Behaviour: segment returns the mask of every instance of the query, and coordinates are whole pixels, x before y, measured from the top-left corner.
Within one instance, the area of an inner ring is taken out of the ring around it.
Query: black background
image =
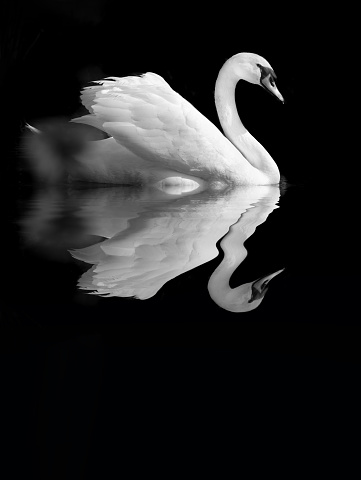
[[[91,478],[90,471],[101,472],[103,455],[119,458],[118,442],[125,441],[127,453],[153,444],[153,435],[166,415],[172,427],[161,431],[166,438],[192,418],[185,434],[189,442],[196,424],[202,423],[201,432],[220,430],[241,422],[266,425],[277,416],[283,426],[290,421],[289,432],[298,431],[310,418],[327,420],[332,409],[330,399],[351,401],[358,358],[359,328],[356,311],[359,291],[355,261],[358,256],[354,219],[354,179],[341,173],[348,157],[341,131],[338,96],[332,66],[339,59],[338,39],[333,10],[316,11],[303,3],[256,5],[169,3],[126,4],[113,1],[37,1],[29,3],[12,1],[3,7],[1,67],[2,107],[5,135],[2,202],[7,228],[3,238],[4,265],[2,317],[3,380],[12,393],[6,399],[18,429],[28,428],[30,433],[20,439],[15,431],[12,445],[23,445],[28,453],[23,462],[36,464],[38,474],[48,478]],[[34,187],[23,188],[18,160],[18,140],[25,122],[34,123],[43,117],[60,116],[70,117],[80,109],[78,97],[80,88],[93,79],[152,71],[159,74],[219,127],[212,93],[217,74],[225,59],[241,51],[257,52],[270,62],[278,77],[277,84],[286,101],[284,106],[258,87],[242,83],[236,90],[237,104],[244,124],[275,158],[290,187],[286,190],[282,220],[276,210],[247,246],[249,254],[235,282],[255,271],[262,275],[262,258],[275,258],[270,267],[287,269],[274,283],[264,303],[242,321],[217,307],[198,289],[200,278],[207,278],[220,260],[208,263],[197,272],[172,281],[155,298],[145,302],[121,302],[117,299],[97,299],[89,303],[74,298],[72,285],[63,284],[71,275],[76,283],[80,266],[61,265],[52,284],[43,281],[52,274],[52,265],[23,249],[14,219],[19,217]],[[96,439],[107,437],[106,447]]]

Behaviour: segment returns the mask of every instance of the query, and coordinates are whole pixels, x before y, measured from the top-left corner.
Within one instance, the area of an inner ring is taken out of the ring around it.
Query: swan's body
[[[216,83],[215,94],[216,107],[225,135],[186,100],[173,90],[163,78],[153,73],[147,73],[139,77],[112,77],[96,82],[82,91],[81,99],[90,114],[71,120],[74,122],[90,125],[106,133],[110,138],[85,143],[83,150],[74,156],[76,161],[66,167],[71,179],[114,184],[158,184],[164,182],[168,184],[188,183],[196,186],[208,184],[259,185],[278,184],[280,176],[277,166],[269,154],[245,128],[239,119],[235,102],[235,86],[240,79],[263,86],[277,97],[283,100],[274,83],[274,73],[267,60],[255,54],[241,53],[230,58],[221,69]]]

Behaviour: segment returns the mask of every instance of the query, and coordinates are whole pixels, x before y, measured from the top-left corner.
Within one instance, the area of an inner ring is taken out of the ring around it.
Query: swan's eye
[[[270,83],[272,87],[275,87],[275,83],[273,78],[270,76]]]

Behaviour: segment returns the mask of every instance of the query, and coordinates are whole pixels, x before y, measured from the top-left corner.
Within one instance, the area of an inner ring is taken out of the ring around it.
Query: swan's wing
[[[116,140],[137,155],[153,162],[160,162],[162,166],[192,174],[196,171],[204,169],[204,162],[207,162],[208,169],[212,170],[212,160],[216,164],[218,159],[217,155],[224,153],[220,147],[234,148],[213,124],[182,97],[173,90],[163,78],[153,73],[147,73],[139,77],[126,77],[122,78],[112,77],[99,81],[95,85],[85,88],[82,92],[81,99],[83,104],[91,114],[72,120],[76,122],[89,124],[106,132]]]

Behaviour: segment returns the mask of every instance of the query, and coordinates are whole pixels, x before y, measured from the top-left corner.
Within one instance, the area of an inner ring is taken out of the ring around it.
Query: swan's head
[[[261,86],[281,101],[285,102],[275,83],[276,75],[269,62],[259,55],[250,53],[241,53],[234,56],[230,59],[234,65],[234,69],[238,79],[243,79],[251,83]]]

